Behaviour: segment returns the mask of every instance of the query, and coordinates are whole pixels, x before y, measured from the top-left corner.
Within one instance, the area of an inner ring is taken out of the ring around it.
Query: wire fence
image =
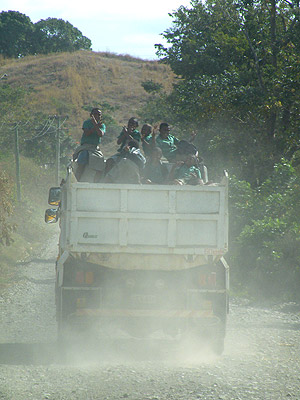
[[[60,180],[59,174],[60,170],[61,146],[60,145],[62,128],[69,116],[52,115],[37,123],[33,122],[29,119],[25,121],[19,121],[13,124],[2,123],[0,127],[1,137],[5,139],[5,132],[14,132],[14,150],[16,169],[16,181],[17,201],[21,203],[21,179],[20,150],[20,142],[26,143],[27,142],[34,142],[39,140],[48,135],[55,135],[55,169],[55,178],[57,186]],[[20,137],[20,133],[26,134],[29,131],[35,133],[30,137]],[[9,135],[8,141],[11,142]]]

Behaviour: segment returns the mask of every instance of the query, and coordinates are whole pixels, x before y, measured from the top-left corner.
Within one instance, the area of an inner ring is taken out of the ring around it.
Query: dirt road
[[[89,399],[172,400],[182,399],[187,400],[202,399],[227,400],[248,399],[255,400],[300,399],[300,306],[293,304],[280,304],[267,308],[254,307],[245,302],[232,299],[224,354],[220,357],[213,356],[205,347],[196,346],[190,341],[179,341],[161,336],[154,337],[150,340],[141,340],[117,336],[103,340],[91,340],[87,343],[73,342],[71,346],[63,351],[56,346],[56,329],[54,295],[54,264],[57,246],[55,237],[43,250],[39,258],[19,264],[19,282],[0,295],[1,320],[0,343],[0,400],[35,400]]]

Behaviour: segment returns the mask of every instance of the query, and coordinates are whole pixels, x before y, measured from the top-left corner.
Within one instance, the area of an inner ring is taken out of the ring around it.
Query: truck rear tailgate
[[[61,246],[70,252],[85,253],[147,254],[152,255],[176,254],[193,255],[225,254],[227,250],[227,227],[228,223],[227,206],[227,185],[203,186],[187,186],[131,185],[77,183],[71,185],[68,195],[63,201],[67,201],[66,214],[62,228]]]

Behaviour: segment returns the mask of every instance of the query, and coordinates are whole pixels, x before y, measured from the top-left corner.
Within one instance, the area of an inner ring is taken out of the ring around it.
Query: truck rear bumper
[[[196,318],[203,317],[210,318],[214,317],[211,310],[208,311],[204,310],[154,310],[124,309],[79,309],[73,315],[78,317],[83,316],[89,316],[112,317],[164,317],[187,318]]]
[[[206,325],[215,325],[220,323],[220,318],[219,318],[213,314],[212,310],[154,310],[132,309],[79,309],[68,316],[69,320],[91,319],[145,319],[170,321],[179,320],[193,320],[199,323],[202,321]]]

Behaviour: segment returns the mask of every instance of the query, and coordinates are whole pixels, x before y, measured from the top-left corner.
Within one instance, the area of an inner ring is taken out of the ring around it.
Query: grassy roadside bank
[[[21,157],[21,203],[16,202],[15,164],[13,156],[8,154],[4,156],[0,159],[0,169],[11,179],[14,188],[12,201],[14,206],[13,213],[9,218],[9,222],[15,225],[16,229],[12,236],[13,242],[8,246],[0,245],[0,291],[17,281],[22,268],[22,261],[26,260],[38,253],[41,247],[47,239],[56,234],[58,235],[58,227],[56,224],[50,225],[46,225],[44,221],[44,215],[45,209],[49,207],[47,202],[49,187],[54,186],[54,170],[47,170],[35,164],[29,159]]]

